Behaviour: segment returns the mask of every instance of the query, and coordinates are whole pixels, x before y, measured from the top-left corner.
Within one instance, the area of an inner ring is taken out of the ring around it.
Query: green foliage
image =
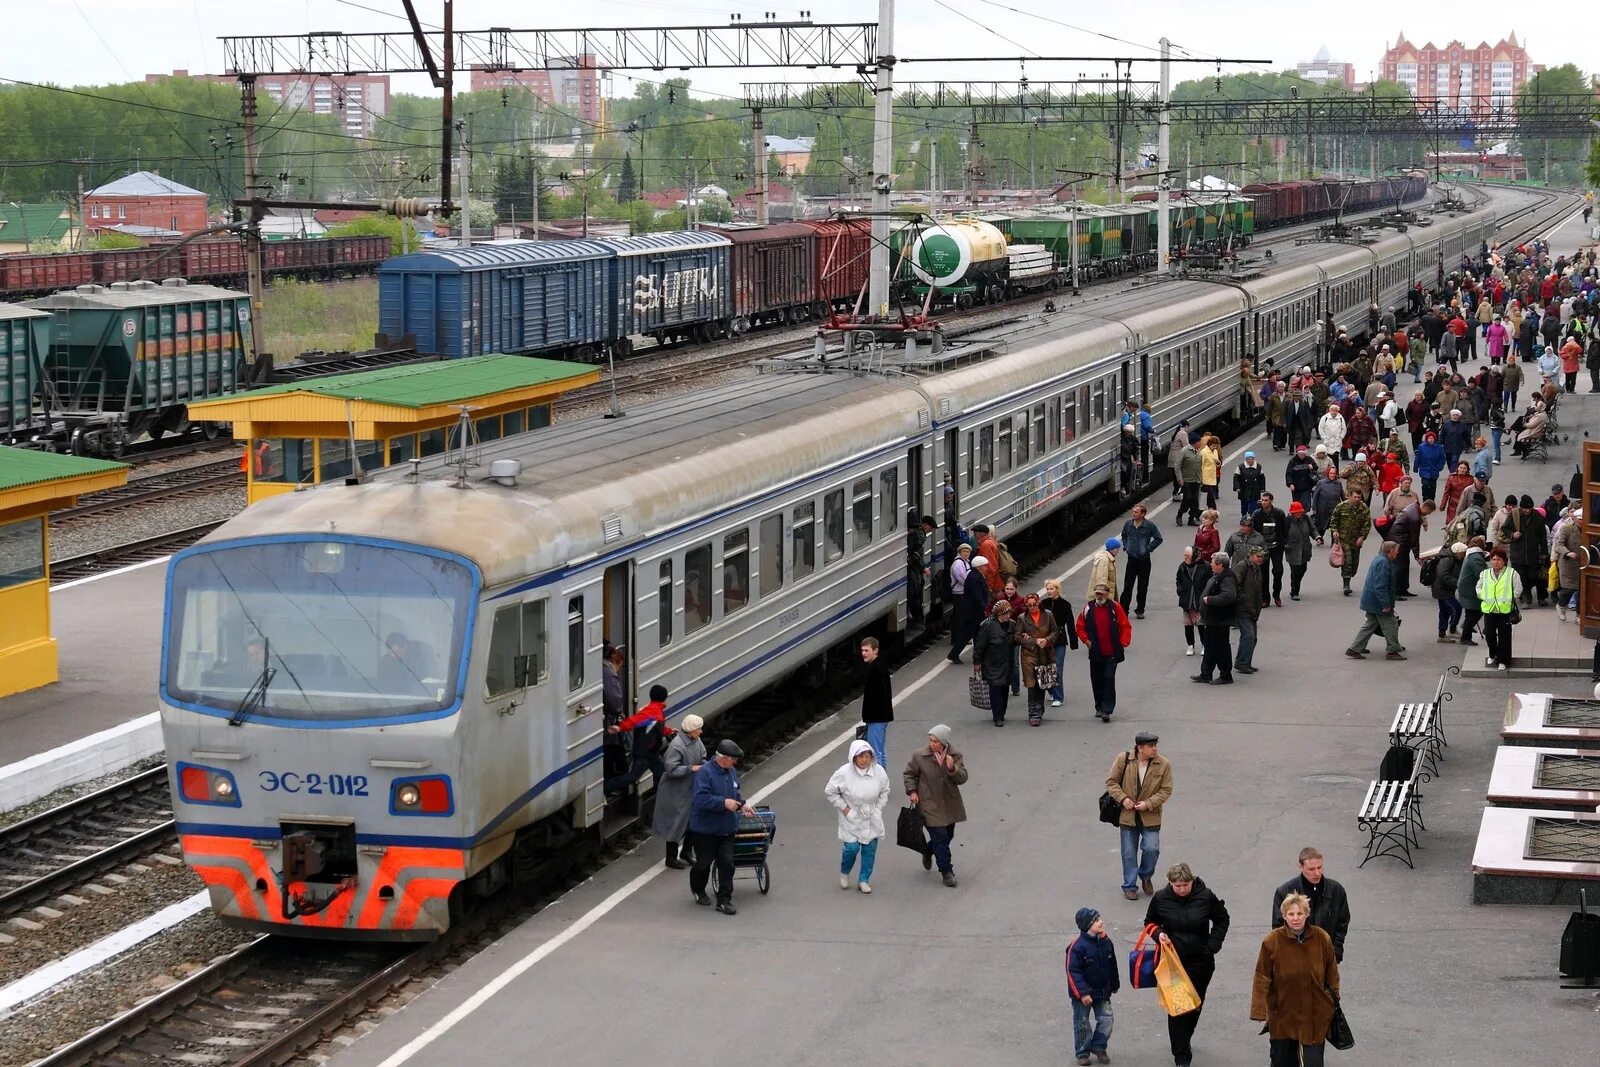
[[[473,234],[479,236],[489,235],[496,222],[496,213],[493,205],[482,200],[474,199],[469,202],[469,217]],[[460,230],[460,214],[459,210],[443,219],[455,234]]]
[[[408,224],[393,216],[373,214],[328,227],[326,234],[327,238],[362,236],[388,236],[391,242],[391,254],[400,255],[404,250],[402,236],[402,227]],[[418,242],[412,241],[412,247],[416,246]]]
[[[293,279],[275,279],[263,294],[264,347],[281,359],[288,359],[310,350],[357,350],[371,347],[377,330],[377,282],[374,276],[338,282],[310,282]]]
[[[102,231],[90,235],[87,242],[87,247],[94,249],[127,249],[144,247],[144,242],[139,238],[129,234]]]
[[[625,151],[618,181],[616,200],[620,203],[626,204],[638,199],[637,178],[634,169],[631,153]]]
[[[1546,139],[1531,135],[1523,138],[1521,147],[1527,161],[1530,178],[1544,179],[1548,160],[1548,183],[1554,185],[1575,185],[1585,180],[1588,169],[1584,161],[1585,141],[1581,139]],[[1519,113],[1537,108],[1537,98],[1541,95],[1587,95],[1590,91],[1587,78],[1575,65],[1569,63],[1535,74],[1517,93],[1517,106]]]

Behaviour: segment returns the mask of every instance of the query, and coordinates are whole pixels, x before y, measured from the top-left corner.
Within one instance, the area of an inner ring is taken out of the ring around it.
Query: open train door
[[[622,672],[622,704],[620,717],[631,715],[637,706],[636,695],[635,643],[633,639],[633,561],[624,561],[609,566],[604,573],[603,598],[603,631],[606,644],[624,649]]]

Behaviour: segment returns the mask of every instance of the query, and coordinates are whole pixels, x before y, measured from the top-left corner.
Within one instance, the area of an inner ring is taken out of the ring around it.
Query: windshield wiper
[[[261,672],[236,707],[229,720],[229,726],[240,726],[264,702],[271,683],[276,674],[276,668],[270,666],[270,641],[263,636],[263,659]]]

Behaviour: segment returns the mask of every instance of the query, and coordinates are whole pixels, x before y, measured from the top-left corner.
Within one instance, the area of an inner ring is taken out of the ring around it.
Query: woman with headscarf
[[[1331,520],[1333,510],[1345,497],[1344,484],[1339,478],[1336,468],[1331,465],[1325,469],[1323,480],[1318,482],[1312,493],[1312,507],[1317,544],[1322,545]]]
[[[1442,502],[1446,523],[1453,521],[1457,512],[1468,500],[1464,495],[1474,484],[1467,460],[1459,460],[1455,470],[1446,479],[1443,491]]]
[[[689,846],[686,841],[694,776],[707,756],[701,737],[704,720],[698,715],[686,714],[663,756],[664,772],[657,786],[652,831],[665,841],[665,865],[675,870],[689,867]]]
[[[1294,891],[1284,897],[1279,909],[1285,925],[1271,930],[1262,941],[1255,970],[1249,1018],[1265,1023],[1270,1042],[1270,1067],[1323,1067],[1326,1038],[1334,1017],[1340,990],[1339,970],[1329,933],[1309,923],[1311,904],[1305,895]]]
[[[889,800],[890,788],[887,774],[877,761],[871,745],[863,740],[854,740],[850,746],[848,760],[833,773],[825,788],[825,795],[838,812],[838,837],[842,843],[839,883],[841,889],[850,889],[850,875],[858,857],[860,864],[857,887],[864,895],[872,892],[870,883],[879,840],[885,835],[883,812]]]
[[[1052,612],[1042,606],[1041,598],[1035,592],[1025,596],[1023,608],[1017,616],[1016,640],[1019,647],[1019,663],[1022,685],[1027,691],[1029,726],[1040,726],[1044,713],[1046,687],[1039,684],[1039,668],[1046,665],[1054,669],[1056,647],[1065,641]]]

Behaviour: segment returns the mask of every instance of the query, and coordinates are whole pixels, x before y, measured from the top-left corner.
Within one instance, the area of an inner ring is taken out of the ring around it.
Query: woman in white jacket
[[[861,860],[858,887],[863,894],[871,893],[870,881],[878,843],[885,833],[883,815],[890,793],[889,781],[885,771],[877,762],[870,744],[863,740],[855,740],[850,747],[850,759],[829,778],[825,791],[828,800],[839,811],[838,836],[843,843],[839,879],[841,890],[850,888],[850,873],[859,854]]]
[[[1318,425],[1318,436],[1330,455],[1336,457],[1341,455],[1347,428],[1346,421],[1340,413],[1337,402],[1330,402],[1327,412],[1320,419]]]

